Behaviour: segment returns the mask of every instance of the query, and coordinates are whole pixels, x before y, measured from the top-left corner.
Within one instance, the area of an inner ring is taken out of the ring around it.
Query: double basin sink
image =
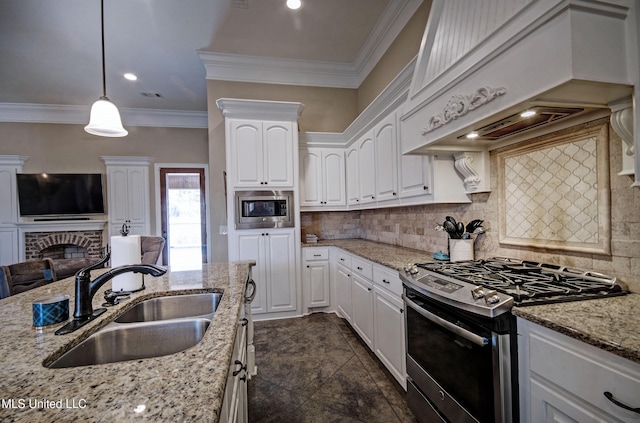
[[[215,313],[223,293],[209,293],[180,295],[152,298],[141,302],[125,312],[94,334],[48,365],[49,368],[64,368],[117,362],[170,355],[187,349],[199,343],[207,330]]]

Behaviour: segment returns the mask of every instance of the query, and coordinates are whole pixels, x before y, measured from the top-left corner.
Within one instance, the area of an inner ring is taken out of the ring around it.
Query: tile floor
[[[256,363],[258,367],[258,374],[252,378],[249,384],[249,422],[259,423],[274,422],[282,423],[313,422],[321,423],[338,422],[395,423],[415,421],[406,404],[404,391],[348,325],[334,314],[318,313],[300,318],[255,322]]]

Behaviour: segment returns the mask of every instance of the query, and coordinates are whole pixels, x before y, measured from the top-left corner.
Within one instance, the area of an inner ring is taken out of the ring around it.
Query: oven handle
[[[489,344],[489,340],[486,338],[473,333],[450,322],[424,309],[409,299],[405,295],[401,295],[403,299],[408,306],[432,322],[442,327],[471,342],[480,346],[485,346]]]

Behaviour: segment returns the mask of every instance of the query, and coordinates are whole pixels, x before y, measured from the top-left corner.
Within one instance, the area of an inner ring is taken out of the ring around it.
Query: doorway
[[[161,213],[161,232],[166,241],[167,246],[163,251],[163,263],[170,266],[171,271],[200,269],[207,260],[206,200],[205,173],[205,168],[173,168],[163,167],[159,169]]]

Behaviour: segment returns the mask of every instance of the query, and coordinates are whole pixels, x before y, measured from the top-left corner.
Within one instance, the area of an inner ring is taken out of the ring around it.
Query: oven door
[[[407,288],[404,297],[406,306],[407,354],[407,374],[415,386],[449,422],[511,422],[510,398],[505,401],[502,383],[510,386],[510,375],[501,374],[500,358],[504,351],[505,336],[508,344],[508,335],[498,335],[488,328],[457,312],[454,308],[437,304]],[[414,404],[413,409],[424,409],[424,404],[418,407]],[[508,350],[505,358],[509,364]]]

